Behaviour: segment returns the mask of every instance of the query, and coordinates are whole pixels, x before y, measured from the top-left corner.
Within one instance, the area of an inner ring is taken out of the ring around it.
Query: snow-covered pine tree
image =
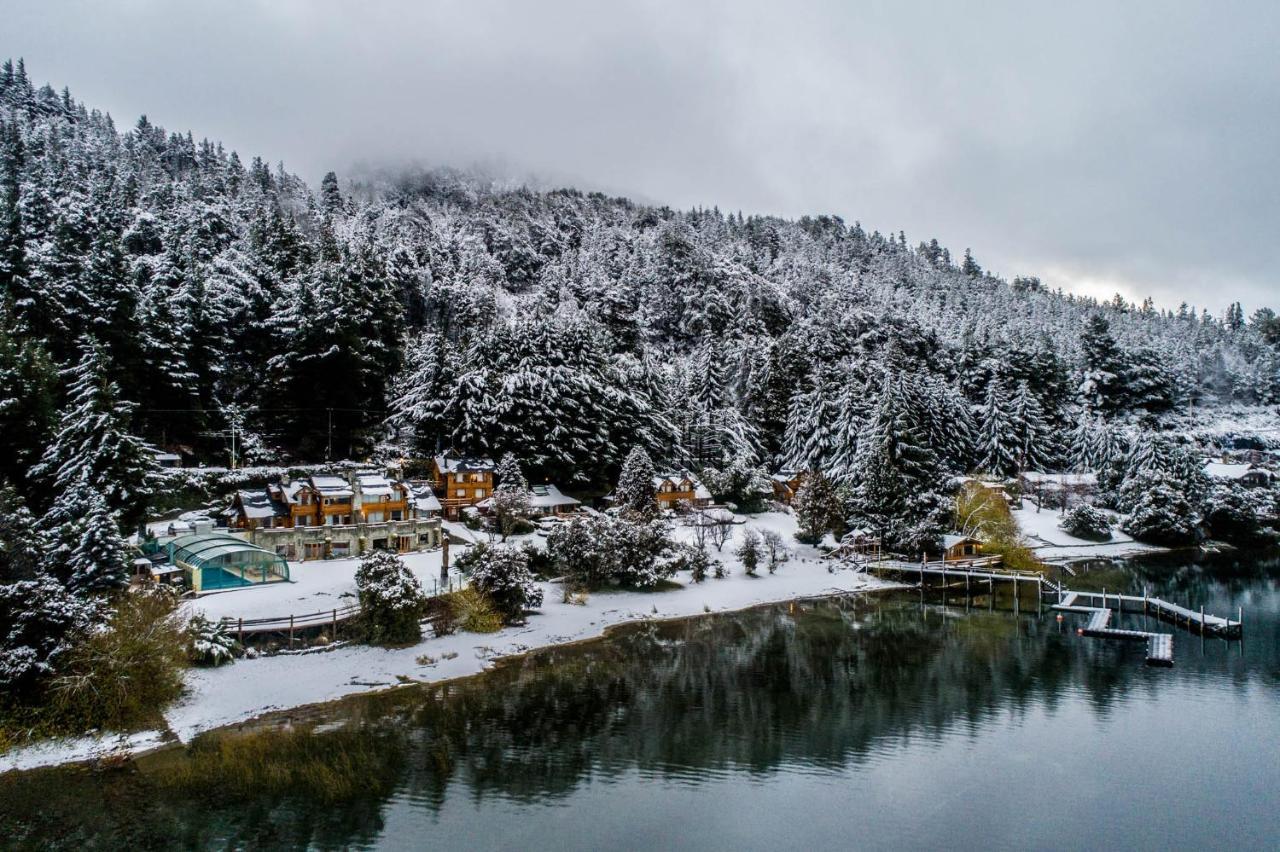
[[[39,462],[31,471],[32,476],[47,483],[47,491],[53,495],[64,495],[74,489],[87,489],[101,496],[109,510],[118,514],[123,522],[132,526],[142,519],[151,493],[155,463],[143,442],[129,432],[129,419],[136,406],[120,398],[117,384],[108,378],[102,351],[96,343],[89,342],[82,345],[79,363],[64,374],[69,383],[67,404],[59,415],[61,426]]]
[[[988,473],[999,476],[1010,476],[1018,472],[1019,432],[1011,414],[1007,390],[1003,381],[997,375],[988,384],[985,401],[979,416],[979,439],[980,469]]]
[[[51,673],[59,658],[69,647],[72,639],[89,626],[92,607],[68,591],[64,584],[45,571],[45,538],[32,515],[11,487],[0,485],[0,686],[12,697],[21,697]]]
[[[1022,380],[1018,384],[1009,412],[1014,432],[1014,452],[1016,472],[1043,468],[1051,456],[1050,447],[1051,436],[1039,402],[1026,381]]]
[[[647,452],[641,446],[635,446],[629,453],[622,467],[614,496],[614,505],[625,514],[642,518],[653,517],[657,512],[656,493],[654,482],[656,475],[653,463]]]
[[[521,469],[518,461],[512,453],[506,453],[500,461],[496,470],[497,484],[492,497],[494,519],[504,540],[515,530],[516,526],[530,514],[530,492],[528,482]]]

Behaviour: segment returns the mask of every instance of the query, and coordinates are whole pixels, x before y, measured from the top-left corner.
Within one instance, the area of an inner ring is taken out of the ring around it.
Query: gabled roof
[[[455,456],[451,454],[445,454],[434,457],[435,464],[441,473],[475,472],[487,472],[496,470],[496,466],[492,460],[479,457]]]
[[[309,478],[311,486],[324,497],[351,497],[355,494],[350,484],[344,477],[333,475],[314,475]]]
[[[391,496],[393,492],[392,482],[380,473],[358,474],[357,479],[362,496]]]
[[[434,511],[438,512],[442,511],[442,506],[433,491],[429,483],[421,482],[409,482],[408,486],[412,492],[415,506],[419,511],[428,512]]]
[[[958,534],[946,534],[942,537],[944,548],[948,550],[957,545],[967,542],[972,542],[976,544],[982,543],[977,539],[969,536]]]
[[[282,504],[272,498],[266,490],[258,491],[242,490],[237,492],[237,500],[245,519],[261,519],[287,515],[287,510]]]
[[[580,505],[580,501],[562,493],[556,485],[548,484],[531,486],[530,490],[531,494],[530,505],[535,508],[551,508],[563,506],[573,506]]]

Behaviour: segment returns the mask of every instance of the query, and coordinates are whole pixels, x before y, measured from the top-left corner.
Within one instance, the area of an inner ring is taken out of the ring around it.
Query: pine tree
[[[9,486],[0,486],[0,685],[10,697],[22,698],[51,673],[59,658],[69,647],[71,639],[89,627],[91,608],[74,596],[45,570],[45,539],[34,518],[15,492]]]
[[[528,481],[521,470],[519,463],[513,454],[507,453],[502,458],[496,470],[498,482],[493,495],[493,510],[496,523],[504,539],[513,532],[520,521],[528,517],[530,510],[530,493]]]
[[[1110,331],[1110,323],[1100,314],[1094,314],[1089,319],[1081,336],[1081,345],[1083,360],[1078,383],[1078,396],[1082,405],[1092,412],[1107,414],[1115,412],[1122,404],[1124,391],[1123,378],[1125,371],[1123,356]]]
[[[805,543],[816,544],[829,532],[838,536],[844,532],[844,511],[834,484],[820,471],[809,471],[803,480],[792,502],[792,509],[796,515],[798,527],[797,539]]]
[[[1010,412],[1006,389],[1002,380],[997,375],[988,385],[986,400],[980,415],[980,436],[979,441],[980,469],[994,475],[1009,476],[1018,472],[1019,461],[1018,457],[1019,447],[1018,431]]]
[[[657,512],[656,493],[654,482],[656,476],[653,464],[647,452],[641,447],[637,446],[632,449],[624,462],[615,493],[614,505],[625,514],[641,518],[653,517]]]
[[[68,384],[68,402],[59,416],[61,426],[39,463],[31,471],[32,476],[47,483],[47,491],[55,496],[65,494],[74,489],[87,489],[100,495],[111,512],[116,512],[125,523],[132,525],[142,520],[151,492],[154,461],[142,441],[129,433],[129,420],[135,404],[120,399],[117,385],[107,377],[102,351],[94,342],[82,345],[80,362],[65,373]]]
[[[1019,382],[1010,410],[1014,436],[1014,447],[1015,472],[1043,468],[1050,456],[1050,434],[1040,404],[1024,379]]]

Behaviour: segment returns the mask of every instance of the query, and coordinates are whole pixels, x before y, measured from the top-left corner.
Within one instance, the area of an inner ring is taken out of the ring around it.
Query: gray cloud
[[[1103,295],[1116,290],[1171,306],[1182,300],[1218,311],[1237,297],[1251,308],[1280,301],[1270,250],[1280,226],[1280,61],[1280,8],[1272,3],[808,3],[367,3],[273,1],[222,4],[158,2],[56,4],[0,0],[5,25],[0,53],[25,56],[36,80],[65,85],[127,126],[143,111],[163,126],[218,138],[244,153],[282,160],[309,178],[355,163],[466,163],[499,159],[525,169],[679,206],[698,205],[791,215],[830,211],[915,240],[935,236],[958,252],[971,245],[981,262],[1002,274],[1040,274],[1048,284]]]

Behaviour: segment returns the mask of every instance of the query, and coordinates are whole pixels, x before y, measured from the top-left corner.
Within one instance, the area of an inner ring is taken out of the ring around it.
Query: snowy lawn
[[[1077,538],[1066,533],[1058,525],[1062,517],[1060,511],[1047,509],[1037,511],[1034,504],[1027,500],[1026,507],[1012,511],[1012,515],[1038,556],[1044,559],[1102,556],[1117,556],[1165,550],[1160,547],[1137,542],[1113,526],[1111,540],[1100,542]]]

